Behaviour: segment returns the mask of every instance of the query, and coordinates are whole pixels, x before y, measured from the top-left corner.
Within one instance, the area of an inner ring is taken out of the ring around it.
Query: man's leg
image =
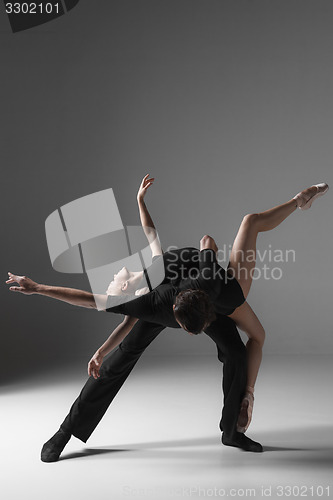
[[[89,377],[80,394],[72,406],[69,413],[61,425],[59,431],[42,447],[42,461],[56,461],[72,434],[85,443],[104,415],[107,409],[134,367],[141,355],[148,346],[165,327],[160,325],[139,320],[134,326],[132,330],[114,352],[104,360],[100,370],[100,378],[96,379]]]
[[[247,378],[247,354],[245,346],[241,339],[234,321],[230,318],[226,316],[218,315],[216,320],[204,331],[216,343],[218,354],[218,358],[223,364],[223,371],[222,386],[224,397],[222,413],[222,417],[220,421],[220,429],[223,433],[222,440],[223,444],[238,447],[248,451],[262,451],[261,445],[251,440],[243,434],[236,432],[237,421],[240,409],[240,405],[246,388]]]

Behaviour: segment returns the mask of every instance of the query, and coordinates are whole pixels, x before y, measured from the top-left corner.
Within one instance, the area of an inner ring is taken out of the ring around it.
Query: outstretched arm
[[[149,213],[144,201],[144,197],[149,187],[153,184],[154,178],[150,178],[148,173],[143,179],[140,185],[137,195],[137,200],[139,209],[141,224],[150,246],[152,252],[152,256],[161,255],[162,251],[157,235],[156,229],[152,219]]]
[[[20,292],[27,295],[38,294],[66,302],[72,305],[96,309],[96,304],[92,293],[77,289],[53,286],[40,284],[25,276],[18,276],[8,272],[9,278],[6,282],[7,284],[18,283],[19,286],[12,286],[8,289],[15,292]]]
[[[95,353],[91,359],[88,364],[88,374],[96,379],[100,376],[99,371],[104,357],[122,342],[122,341],[130,332],[138,319],[126,315],[122,323],[116,327],[109,337],[99,349]]]

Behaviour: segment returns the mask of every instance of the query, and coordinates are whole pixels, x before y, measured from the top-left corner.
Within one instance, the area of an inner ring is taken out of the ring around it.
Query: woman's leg
[[[228,273],[236,277],[246,298],[249,292],[252,282],[253,273],[256,263],[256,242],[258,233],[270,230],[275,228],[298,208],[311,206],[311,200],[325,193],[328,187],[325,183],[306,189],[287,202],[261,213],[246,215],[240,226],[233,245],[228,266]],[[265,332],[259,320],[246,301],[232,313],[229,317],[233,319],[238,327],[248,335],[249,339],[246,346],[248,366],[247,379],[247,389],[252,396],[262,357],[262,349],[265,337]],[[251,420],[252,409],[250,406],[251,398],[249,394],[247,405],[241,405],[240,420],[245,431]],[[244,400],[248,395],[246,394]]]
[[[249,214],[244,217],[234,241],[230,256],[230,260],[228,266],[228,273],[236,277],[243,291],[245,298],[248,294],[252,283],[253,272],[256,264],[256,246],[257,236],[259,232],[268,231],[276,227],[299,207],[299,202],[293,198],[285,203],[260,213]],[[301,192],[305,198],[310,198],[318,192],[317,187],[313,186]]]

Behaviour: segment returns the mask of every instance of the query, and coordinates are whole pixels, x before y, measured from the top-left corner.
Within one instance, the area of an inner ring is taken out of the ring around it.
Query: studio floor
[[[221,382],[222,366],[214,356],[159,357],[147,355],[140,360],[99,425],[86,444],[75,438],[71,439],[58,462],[48,464],[40,461],[41,445],[55,433],[86,379],[85,370],[65,371],[31,379],[3,388],[1,398],[2,441],[1,446],[1,484],[2,498],[9,500],[123,499],[216,498],[230,497],[275,498],[328,498],[333,496],[332,472],[333,458],[333,441],[332,356],[265,356],[256,388],[253,421],[246,435],[264,444],[264,454],[254,454],[223,446],[218,425],[221,411]]]

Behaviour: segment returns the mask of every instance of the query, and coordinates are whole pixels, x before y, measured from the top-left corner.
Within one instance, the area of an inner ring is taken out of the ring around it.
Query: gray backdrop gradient
[[[44,226],[45,218],[58,207],[83,196],[112,186],[124,224],[138,224],[136,192],[142,176],[148,172],[157,179],[146,200],[164,246],[197,246],[203,234],[212,234],[219,246],[231,244],[244,214],[261,211],[285,201],[310,184],[325,181],[332,184],[333,78],[333,4],[331,0],[116,0],[81,1],[76,8],[56,21],[13,35],[1,3],[0,22],[1,78],[2,272],[1,301],[2,360],[0,369],[4,378],[25,377],[30,373],[77,363],[85,370],[86,363],[122,317],[74,307],[43,297],[10,293],[5,282],[8,271],[26,275],[42,283],[90,289],[86,276],[59,274],[52,269],[46,245]],[[333,353],[332,302],[333,197],[331,191],[307,212],[297,211],[276,230],[259,235],[258,249],[295,249],[296,261],[277,264],[264,261],[270,268],[280,264],[284,274],[280,280],[256,280],[247,299],[267,330],[265,353]],[[215,354],[215,346],[207,336],[191,337],[182,330],[164,329],[145,354]]]

